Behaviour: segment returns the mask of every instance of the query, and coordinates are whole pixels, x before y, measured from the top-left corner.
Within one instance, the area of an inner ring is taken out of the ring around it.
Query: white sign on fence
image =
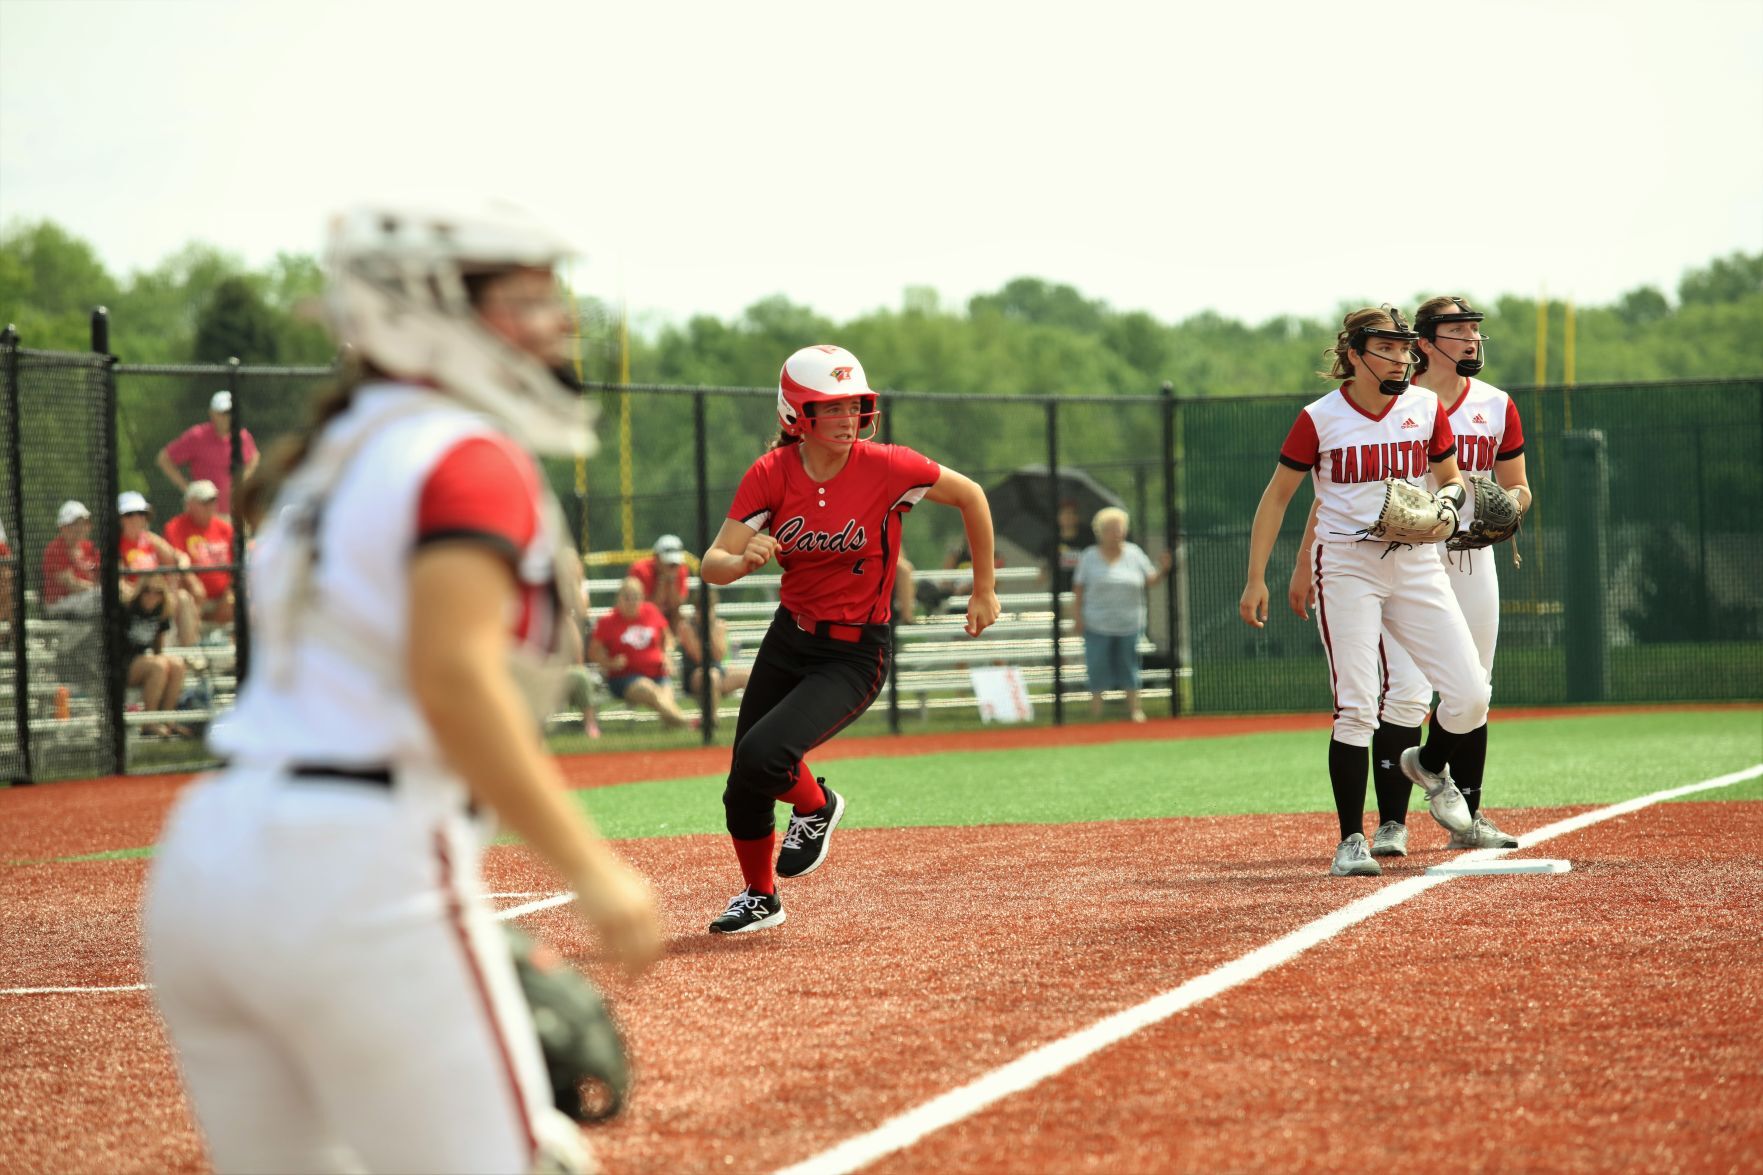
[[[970,673],[982,721],[1008,723],[1033,721],[1032,706],[1021,670],[1015,666],[989,666],[970,669]]]

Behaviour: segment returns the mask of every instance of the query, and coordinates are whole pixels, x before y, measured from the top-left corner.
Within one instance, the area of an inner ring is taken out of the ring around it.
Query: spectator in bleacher
[[[163,448],[157,456],[157,465],[181,492],[187,492],[193,481],[206,480],[216,485],[217,509],[222,517],[231,518],[232,474],[231,414],[234,403],[230,391],[222,390],[210,397],[209,420],[192,426]],[[249,430],[241,429],[243,474],[248,480],[260,462],[258,448]]]
[[[0,623],[9,625],[12,617],[12,596],[13,590],[12,567],[8,565],[0,565]],[[10,559],[11,551],[7,541],[3,523],[0,523],[0,560]],[[9,645],[11,639],[9,626],[5,641],[0,644]]]
[[[676,728],[688,725],[689,720],[675,703],[667,664],[672,645],[671,627],[657,606],[646,599],[642,582],[632,575],[621,583],[614,606],[596,623],[589,643],[588,658],[601,669],[612,695],[631,704],[649,707],[659,714],[664,725]]]
[[[651,554],[631,564],[627,574],[641,582],[646,598],[658,608],[671,626],[677,622],[680,609],[688,594],[689,574],[683,542],[677,535],[663,534],[655,542]]]
[[[1155,566],[1142,549],[1125,538],[1130,524],[1126,510],[1107,506],[1096,513],[1092,525],[1097,542],[1083,551],[1073,575],[1074,609],[1073,631],[1084,638],[1091,717],[1101,717],[1104,691],[1124,690],[1133,723],[1147,721],[1140,703],[1140,659],[1138,645],[1147,623],[1146,590],[1162,581],[1172,562],[1166,551]]]
[[[218,488],[211,480],[199,479],[191,482],[185,491],[185,511],[167,522],[164,535],[170,545],[189,560],[188,566],[196,567],[226,564],[232,562],[234,532],[232,524],[217,512]],[[231,573],[224,571],[197,571],[192,574],[203,592],[197,603],[201,619],[217,624],[231,623],[235,604]]]
[[[695,701],[701,697],[704,673],[708,670],[711,680],[714,701],[726,697],[745,686],[751,671],[746,667],[726,667],[724,663],[728,655],[729,638],[726,622],[715,612],[721,596],[713,589],[710,593],[710,656],[706,666],[695,607],[684,610],[674,629],[679,649],[682,684],[687,698]]]
[[[164,654],[165,634],[173,626],[174,601],[163,573],[136,577],[124,576],[119,583],[119,599],[122,605],[121,623],[125,653],[125,685],[140,688],[143,709],[149,712],[175,711],[182,689],[186,667],[181,658]],[[150,724],[142,728],[143,735],[190,737],[193,731],[179,724]]]
[[[52,618],[96,617],[102,607],[97,577],[99,564],[98,552],[90,540],[91,518],[89,510],[79,501],[69,500],[63,503],[57,513],[58,534],[45,547],[42,560],[42,600],[46,615]]]
[[[136,491],[125,491],[118,496],[120,531],[118,553],[124,583],[139,577],[139,573],[162,568],[188,568],[189,559],[174,548],[167,540],[150,529],[151,508],[143,495]],[[171,579],[166,586],[173,603],[178,644],[186,646],[197,644],[200,638],[202,583],[193,575],[185,574]]]

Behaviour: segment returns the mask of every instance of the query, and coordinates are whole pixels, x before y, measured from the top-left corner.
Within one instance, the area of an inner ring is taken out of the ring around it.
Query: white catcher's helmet
[[[872,427],[876,419],[877,395],[869,386],[863,367],[851,352],[835,345],[816,345],[800,349],[785,361],[779,376],[778,411],[781,429],[788,435],[802,436],[808,427],[806,406],[811,403],[842,400],[854,396],[862,397],[860,427]]]
[[[496,419],[537,453],[585,455],[594,450],[588,405],[537,358],[508,344],[482,324],[469,301],[465,277],[524,267],[554,267],[576,252],[569,244],[511,208],[496,207],[465,213],[405,207],[369,206],[340,213],[331,220],[327,251],[326,313],[338,342],[353,348],[376,367],[396,378],[433,382],[464,403]]]

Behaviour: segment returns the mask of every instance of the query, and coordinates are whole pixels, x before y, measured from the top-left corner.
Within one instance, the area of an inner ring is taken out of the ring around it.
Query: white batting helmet
[[[466,212],[370,205],[341,213],[331,220],[327,251],[326,313],[338,342],[355,348],[373,366],[398,379],[431,381],[473,408],[494,417],[536,452],[585,455],[594,448],[588,409],[576,391],[533,356],[505,342],[481,323],[467,293],[466,278],[525,267],[553,268],[576,252],[569,244],[505,205]]]
[[[802,436],[807,428],[806,406],[812,403],[841,400],[856,396],[862,397],[860,425],[866,427],[874,423],[877,412],[877,395],[869,386],[863,366],[850,351],[834,345],[814,345],[798,350],[785,361],[779,375],[778,412],[781,429],[788,435]]]

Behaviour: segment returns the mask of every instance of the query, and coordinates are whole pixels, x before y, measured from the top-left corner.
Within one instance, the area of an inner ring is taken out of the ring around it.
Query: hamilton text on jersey
[[[1427,440],[1369,444],[1327,450],[1331,479],[1334,483],[1345,484],[1381,481],[1389,477],[1404,478],[1421,476],[1429,471]]]

